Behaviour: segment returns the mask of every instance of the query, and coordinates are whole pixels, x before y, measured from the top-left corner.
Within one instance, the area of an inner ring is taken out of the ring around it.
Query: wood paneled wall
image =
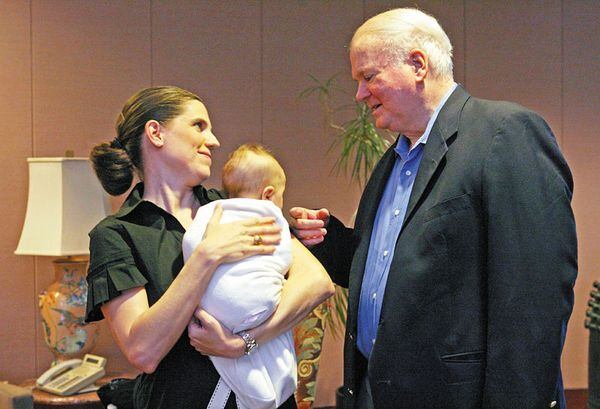
[[[416,5],[436,16],[448,33],[455,48],[455,78],[475,96],[516,101],[541,113],[552,126],[575,175],[574,207],[579,229],[580,273],[576,288],[576,304],[569,328],[563,364],[566,387],[583,389],[587,384],[587,333],[583,327],[585,305],[592,280],[600,277],[600,229],[595,222],[600,218],[600,188],[596,174],[600,169],[600,145],[594,140],[599,106],[600,2],[589,0],[498,1],[452,0],[394,1],[358,0],[279,0],[185,1],[132,0],[125,2],[73,0],[0,0],[0,113],[3,159],[0,163],[0,212],[5,217],[4,233],[0,238],[0,378],[17,382],[36,375],[48,366],[51,356],[44,346],[37,310],[37,295],[53,278],[50,258],[14,256],[27,205],[27,156],[61,156],[67,148],[84,157],[95,143],[112,138],[115,117],[126,98],[141,87],[169,83],[193,90],[205,100],[222,147],[216,154],[215,169],[208,185],[219,186],[219,166],[231,150],[244,141],[261,141],[272,148],[288,173],[287,206],[328,207],[349,221],[361,193],[345,177],[329,173],[336,156],[325,153],[331,141],[323,137],[323,115],[316,100],[300,100],[297,94],[311,84],[308,73],[324,79],[339,72],[339,84],[348,93],[335,96],[340,104],[349,102],[355,90],[350,77],[346,46],[355,28],[366,18],[390,8]],[[326,354],[319,377],[317,405],[334,405],[333,389],[341,382],[340,346],[327,337]],[[109,370],[128,369],[104,325],[96,352],[109,357]]]

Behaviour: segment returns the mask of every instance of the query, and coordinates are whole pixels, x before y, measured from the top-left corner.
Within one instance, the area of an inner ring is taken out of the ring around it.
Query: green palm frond
[[[324,101],[332,96],[333,91],[339,91],[344,92],[341,88],[337,86],[337,76],[341,73],[337,73],[323,82],[311,74],[307,74],[316,85],[308,87],[300,92],[298,96],[300,98],[306,98],[315,93],[316,93],[320,101]]]
[[[328,153],[341,146],[340,155],[333,166],[333,170],[337,172],[350,173],[351,179],[357,181],[361,187],[365,184],[373,168],[389,146],[389,141],[381,136],[379,134],[368,116],[370,116],[368,108],[365,103],[355,103],[356,117],[345,123],[339,127],[343,130],[336,136],[329,149]]]
[[[341,172],[350,175],[350,179],[358,183],[360,187],[364,185],[374,166],[390,144],[389,137],[380,135],[371,120],[368,107],[363,103],[356,102],[334,107],[332,101],[334,94],[338,92],[346,94],[348,93],[337,85],[337,78],[340,73],[338,73],[323,81],[313,75],[307,74],[314,85],[308,87],[300,92],[298,97],[304,99],[312,96],[316,96],[323,110],[324,116],[324,137],[328,138],[333,132],[334,139],[328,150],[329,155],[339,149],[339,155],[331,170],[337,174]],[[354,108],[355,115],[352,119],[342,124],[338,124],[334,118],[335,114]]]

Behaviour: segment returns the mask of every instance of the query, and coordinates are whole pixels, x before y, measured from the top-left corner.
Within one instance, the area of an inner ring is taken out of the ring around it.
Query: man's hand
[[[215,318],[202,309],[198,308],[195,313],[193,318],[188,325],[188,335],[190,339],[190,344],[199,352],[205,355],[218,356],[230,358],[237,358],[244,355],[245,347],[245,343],[240,336],[234,334],[226,328],[221,325]]]
[[[289,210],[289,214],[293,219],[291,223],[295,236],[307,247],[315,245],[322,242],[327,232],[325,228],[329,220],[330,214],[328,210],[324,208],[317,210],[313,210],[300,207],[294,207]]]

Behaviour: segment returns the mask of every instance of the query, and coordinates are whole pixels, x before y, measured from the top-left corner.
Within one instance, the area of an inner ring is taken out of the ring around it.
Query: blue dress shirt
[[[399,236],[416,176],[423,153],[424,148],[434,123],[441,108],[455,88],[455,83],[442,99],[429,121],[424,133],[411,148],[409,138],[401,135],[394,150],[396,154],[396,161],[389,177],[380,203],[374,223],[365,268],[359,301],[357,345],[365,357],[369,357],[375,343],[385,288],[397,238]]]

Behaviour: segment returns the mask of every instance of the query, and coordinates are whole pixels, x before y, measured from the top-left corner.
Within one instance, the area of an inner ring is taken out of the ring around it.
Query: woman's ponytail
[[[116,147],[114,143],[105,143],[97,144],[90,153],[90,159],[96,174],[105,191],[109,194],[115,196],[125,193],[131,186],[134,174],[134,167],[124,147],[120,146]]]

